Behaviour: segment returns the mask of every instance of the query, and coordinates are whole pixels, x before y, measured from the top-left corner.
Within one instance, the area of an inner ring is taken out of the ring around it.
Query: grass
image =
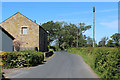
[[[1,61],[2,59],[0,57],[0,76],[1,78],[2,70],[2,62]]]
[[[75,49],[70,49],[72,50],[67,50],[67,52],[68,52],[79,55],[82,57],[86,64],[87,63],[93,70],[94,68],[93,69],[94,64],[94,58],[95,56],[94,55],[89,53],[87,54],[84,52],[80,52],[79,50]]]
[[[80,48],[71,48],[67,50],[67,52],[75,54],[80,55],[88,65],[92,68],[94,72],[98,74],[99,77],[104,78],[110,78],[112,75],[112,79],[113,78],[119,77],[119,69],[116,67],[120,65],[118,63],[117,65],[111,62],[115,61],[113,62],[119,63],[117,59],[120,59],[117,57],[113,55],[116,54],[119,56],[119,51],[117,51],[117,48],[103,47],[89,48],[91,47],[82,47]],[[100,60],[104,60],[99,64],[103,64],[102,65],[98,65],[98,62],[102,61]],[[114,67],[115,67],[115,70],[116,68],[118,72],[116,72],[114,71]],[[113,59],[113,61],[109,61],[111,60],[109,59]],[[99,66],[95,67],[97,63],[97,65]],[[103,72],[101,72],[102,70],[103,68]],[[97,58],[98,61],[96,61]],[[107,64],[104,63],[108,62],[107,63]],[[115,66],[113,67],[111,66]],[[107,71],[107,75],[106,73]],[[107,66],[104,66],[105,65]]]
[[[94,69],[93,65],[94,67],[94,60],[95,56],[94,55],[89,53],[87,55],[84,51],[80,51],[74,48],[74,49],[67,50],[67,52],[68,52],[79,55],[82,57],[85,62],[86,63],[93,69]],[[94,72],[96,72],[95,69]],[[100,76],[99,74],[98,76]],[[98,75],[98,72],[97,73]]]

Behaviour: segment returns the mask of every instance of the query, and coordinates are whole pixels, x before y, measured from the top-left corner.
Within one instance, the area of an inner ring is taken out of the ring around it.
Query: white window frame
[[[20,29],[20,34],[21,34],[25,35],[28,34],[28,26],[21,26]],[[27,33],[26,34],[23,34],[22,30],[23,30],[24,27],[27,28]]]

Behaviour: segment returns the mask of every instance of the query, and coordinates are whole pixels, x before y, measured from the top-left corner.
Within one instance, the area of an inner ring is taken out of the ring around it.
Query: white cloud
[[[106,27],[113,28],[118,28],[118,20],[113,20],[115,21],[107,22],[101,22],[100,24]]]

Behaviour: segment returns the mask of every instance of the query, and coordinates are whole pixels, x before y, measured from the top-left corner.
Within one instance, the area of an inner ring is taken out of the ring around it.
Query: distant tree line
[[[69,24],[65,22],[56,22],[50,21],[48,22],[47,22],[43,24],[42,23],[42,27],[48,32],[48,42],[49,46],[53,41],[56,43],[56,47],[60,48],[61,49],[65,49],[71,47],[92,47],[93,45],[93,41],[91,37],[84,35],[85,32],[91,28],[91,25],[87,25],[84,23],[79,23],[78,25],[70,23]],[[100,47],[104,47],[106,46],[111,47],[120,46],[120,33],[116,33],[111,36],[112,40],[108,40],[108,38],[106,37],[102,38],[100,42],[99,41],[98,46],[96,42],[95,45],[96,46]]]
[[[108,37],[103,37],[101,40],[100,42],[99,40],[98,47],[120,47],[120,33],[116,33],[111,36],[109,37],[112,38],[108,40]]]

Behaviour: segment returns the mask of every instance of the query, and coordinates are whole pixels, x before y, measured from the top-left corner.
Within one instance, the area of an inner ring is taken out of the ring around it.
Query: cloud
[[[118,20],[113,20],[115,21],[107,22],[101,22],[100,24],[106,27],[113,28],[118,28]]]

